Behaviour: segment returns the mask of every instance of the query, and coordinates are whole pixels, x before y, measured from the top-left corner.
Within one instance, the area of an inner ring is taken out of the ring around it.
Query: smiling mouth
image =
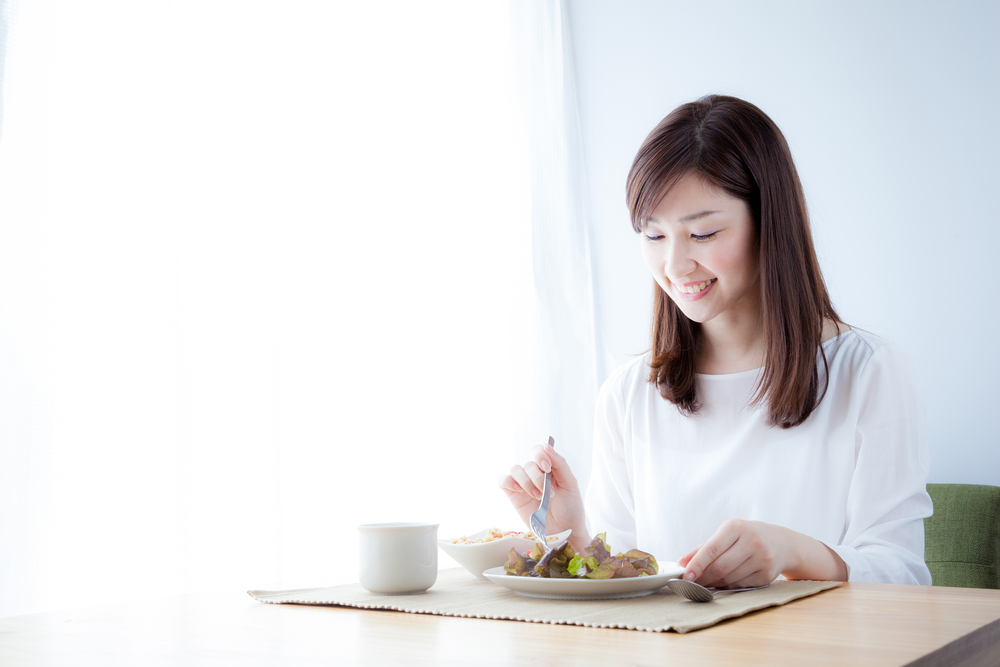
[[[686,294],[697,294],[708,288],[718,280],[713,278],[713,279],[699,283],[692,284],[685,286],[674,284],[674,287],[680,292]]]
[[[702,299],[712,290],[718,279],[713,279],[701,283],[697,283],[687,286],[682,286],[671,283],[676,290],[677,298],[683,301],[692,302]]]

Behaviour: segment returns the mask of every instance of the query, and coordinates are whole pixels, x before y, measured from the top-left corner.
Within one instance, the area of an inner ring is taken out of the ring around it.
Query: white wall
[[[1000,2],[785,2],[770,0],[754,2],[633,0],[611,3],[595,0],[568,0],[592,218],[596,227],[595,274],[603,339],[609,354],[601,379],[618,363],[647,349],[652,280],[643,265],[624,201],[625,178],[638,146],[655,124],[676,106],[711,92],[739,96],[757,105],[774,119],[788,140],[805,189],[821,264],[837,310],[847,322],[897,342],[913,360],[926,404],[932,460],[931,482],[1000,484],[1000,410],[992,381],[999,376],[1000,229],[996,190],[1000,177],[1000,83]]]

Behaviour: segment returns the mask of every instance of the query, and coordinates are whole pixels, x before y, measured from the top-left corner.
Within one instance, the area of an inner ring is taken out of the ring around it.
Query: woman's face
[[[673,187],[653,212],[645,229],[640,233],[643,257],[655,280],[689,319],[703,324],[719,318],[719,322],[739,323],[747,317],[759,318],[758,276],[753,221],[744,201],[730,196],[695,174],[688,174]]]

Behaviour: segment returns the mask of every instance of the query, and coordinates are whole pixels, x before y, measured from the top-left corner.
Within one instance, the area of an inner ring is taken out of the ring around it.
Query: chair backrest
[[[937,586],[997,589],[1000,582],[1000,487],[981,485],[955,484],[927,484],[927,490],[933,501],[934,514],[924,520],[925,532],[925,560],[932,576],[932,584]]]

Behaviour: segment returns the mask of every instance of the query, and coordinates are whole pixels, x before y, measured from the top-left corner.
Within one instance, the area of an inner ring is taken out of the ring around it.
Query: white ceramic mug
[[[360,584],[369,591],[378,594],[410,594],[423,593],[436,582],[438,567],[437,524],[420,523],[359,524],[360,542]]]

